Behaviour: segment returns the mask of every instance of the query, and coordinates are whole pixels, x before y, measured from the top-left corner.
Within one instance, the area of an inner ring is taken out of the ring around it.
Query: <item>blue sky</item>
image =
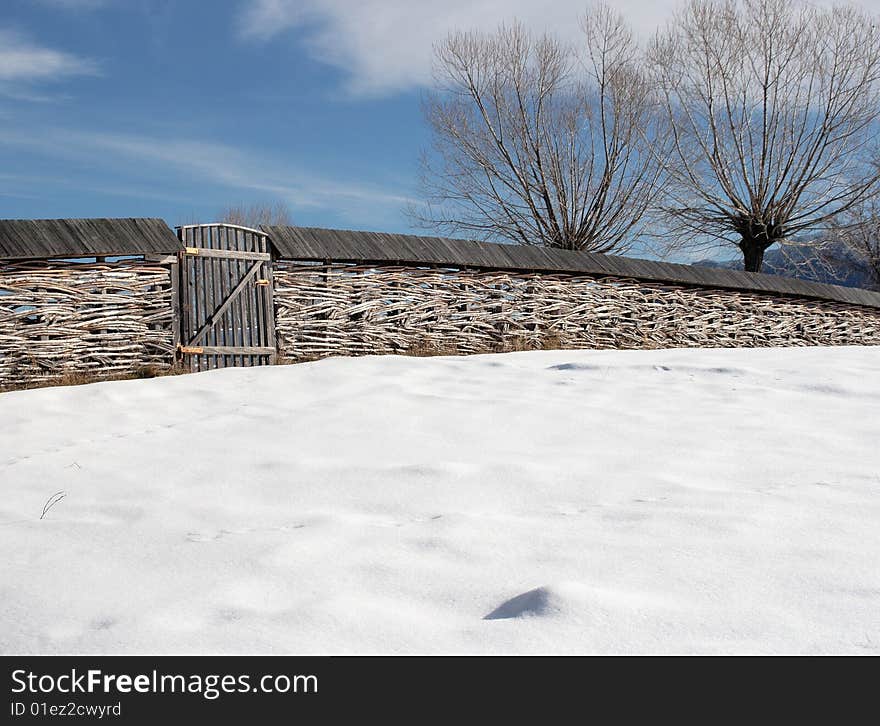
[[[298,223],[328,226],[398,228],[406,224],[400,210],[412,192],[416,155],[425,141],[417,88],[369,98],[346,91],[343,71],[311,57],[294,33],[270,39],[243,36],[237,27],[242,4],[233,2],[31,2],[4,0],[0,23],[0,70],[0,126],[0,217],[125,216],[162,216],[173,224],[192,220],[209,221],[228,202],[280,199],[289,204]]]
[[[574,33],[585,0],[559,0],[546,4],[525,0],[173,0],[2,0],[0,7],[0,218],[87,216],[160,216],[172,224],[212,221],[226,204],[281,200],[289,206],[297,224],[406,232],[413,231],[402,210],[417,194],[417,158],[429,141],[420,111],[420,96],[430,84],[431,43],[453,28],[494,28],[499,21],[516,17],[537,30],[550,29],[565,35]],[[644,33],[666,16],[674,0],[621,0],[617,3]],[[862,0],[872,9],[880,0]]]

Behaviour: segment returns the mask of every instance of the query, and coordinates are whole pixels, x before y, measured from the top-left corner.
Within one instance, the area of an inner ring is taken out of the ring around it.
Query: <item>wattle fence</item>
[[[842,303],[669,284],[618,277],[593,277],[577,274],[428,269],[416,267],[333,264],[318,267],[281,262],[275,269],[276,326],[281,356],[293,361],[326,356],[402,353],[465,354],[551,348],[586,349],[626,349],[680,347],[748,347],[861,344],[880,345],[880,311]]]
[[[275,263],[275,305],[279,350],[284,359],[300,360],[323,356],[386,353],[460,354],[548,348],[621,348],[847,345],[880,345],[880,293],[760,274],[533,247],[521,247],[436,238],[291,227],[265,227],[279,258]]]
[[[81,263],[54,261],[0,262],[0,388],[65,376],[104,377],[170,369],[174,360],[175,348],[173,329],[172,287],[169,267],[134,260],[112,263]]]
[[[880,345],[880,293],[756,274],[538,248],[515,247],[433,238],[288,227],[249,230],[231,225],[192,225],[171,233],[160,220],[51,220],[16,222],[12,233],[0,223],[0,389],[48,381],[73,374],[96,378],[184,368],[188,370],[309,360],[332,355],[401,354],[461,354],[552,348],[636,348],[843,345]]]

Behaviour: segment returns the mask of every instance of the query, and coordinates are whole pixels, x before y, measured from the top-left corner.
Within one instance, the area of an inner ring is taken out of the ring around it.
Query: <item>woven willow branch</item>
[[[169,269],[134,260],[100,264],[44,261],[0,264],[0,386],[53,379],[72,374],[108,376],[136,372],[144,367],[169,368],[173,359],[171,283]]]
[[[275,269],[276,324],[281,355],[293,361],[325,356],[413,352],[468,353],[547,348],[751,347],[866,344],[880,345],[880,311],[869,308],[765,294],[698,288],[607,277],[601,278],[580,275],[491,272],[334,264],[323,266],[281,262]]]
[[[581,275],[431,269],[403,266],[370,267],[351,264],[314,265],[281,261],[274,270],[276,321],[281,356],[294,361],[326,356],[395,353],[474,353],[545,348],[623,348],[843,345],[880,345],[880,310],[825,301]],[[56,379],[71,374],[108,376],[138,372],[141,368],[169,369],[174,361],[170,269],[139,261],[93,264],[35,261],[0,264],[0,387]]]

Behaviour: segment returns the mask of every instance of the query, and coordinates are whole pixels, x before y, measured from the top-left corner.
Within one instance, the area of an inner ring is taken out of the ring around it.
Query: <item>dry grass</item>
[[[35,389],[60,386],[76,386],[99,382],[123,380],[132,380],[178,375],[188,372],[178,365],[171,366],[145,365],[135,370],[125,373],[102,374],[77,371],[70,371],[48,376],[42,379],[0,387],[0,393],[12,391]]]
[[[429,339],[423,339],[414,343],[407,348],[401,350],[396,354],[405,356],[418,357],[449,356],[462,355],[457,346],[447,343]]]
[[[486,346],[484,350],[462,350],[456,344],[434,338],[423,338],[406,347],[392,352],[382,351],[346,354],[345,352],[333,351],[301,354],[293,356],[279,356],[276,363],[280,365],[288,365],[315,361],[330,357],[356,357],[360,355],[380,355],[387,354],[417,357],[456,356],[541,350],[555,350],[567,348],[559,334],[549,333],[539,337],[511,336],[494,344]]]
[[[395,352],[392,354],[415,357],[456,356],[484,353],[500,353],[539,350],[557,350],[566,348],[560,336],[550,333],[536,339],[519,336],[512,336],[482,351],[474,351],[463,352],[454,344],[427,338],[420,340],[409,347]],[[191,372],[178,364],[171,366],[146,365],[127,373],[103,374],[70,371],[19,384],[0,387],[0,393],[11,391],[26,390],[60,386],[75,386],[108,381],[143,379],[185,374]],[[295,357],[287,356],[278,356],[275,365],[289,365],[316,361],[329,357],[341,357],[339,352],[304,354]],[[345,357],[354,357],[367,354],[353,354]]]
[[[500,353],[529,351],[538,350],[555,350],[565,348],[562,338],[557,333],[549,333],[539,337],[527,337],[520,335],[514,335],[500,342],[494,346],[490,352]]]

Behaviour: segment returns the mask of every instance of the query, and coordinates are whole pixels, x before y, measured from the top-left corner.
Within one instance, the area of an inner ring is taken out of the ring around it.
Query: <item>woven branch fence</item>
[[[171,368],[174,354],[171,276],[168,268],[133,260],[110,263],[83,263],[41,260],[21,263],[0,263],[0,388],[29,382],[50,381],[73,375],[105,377],[137,373],[148,366],[159,370]]]
[[[756,347],[826,345],[880,345],[880,309],[769,294],[692,287],[619,278],[565,274],[429,269],[408,266],[322,265],[281,262],[275,268],[276,325],[281,356],[294,361],[326,356],[399,353],[434,353],[463,354],[547,348],[573,348]]]
[[[464,354],[548,348],[633,348],[843,345],[880,345],[880,308],[810,298],[573,273],[537,273],[377,264],[297,262],[277,259],[274,264],[274,307],[279,359],[297,361],[336,355],[388,354]],[[0,389],[72,376],[108,377],[171,370],[175,360],[174,266],[135,260],[101,263],[35,260],[0,264]]]

